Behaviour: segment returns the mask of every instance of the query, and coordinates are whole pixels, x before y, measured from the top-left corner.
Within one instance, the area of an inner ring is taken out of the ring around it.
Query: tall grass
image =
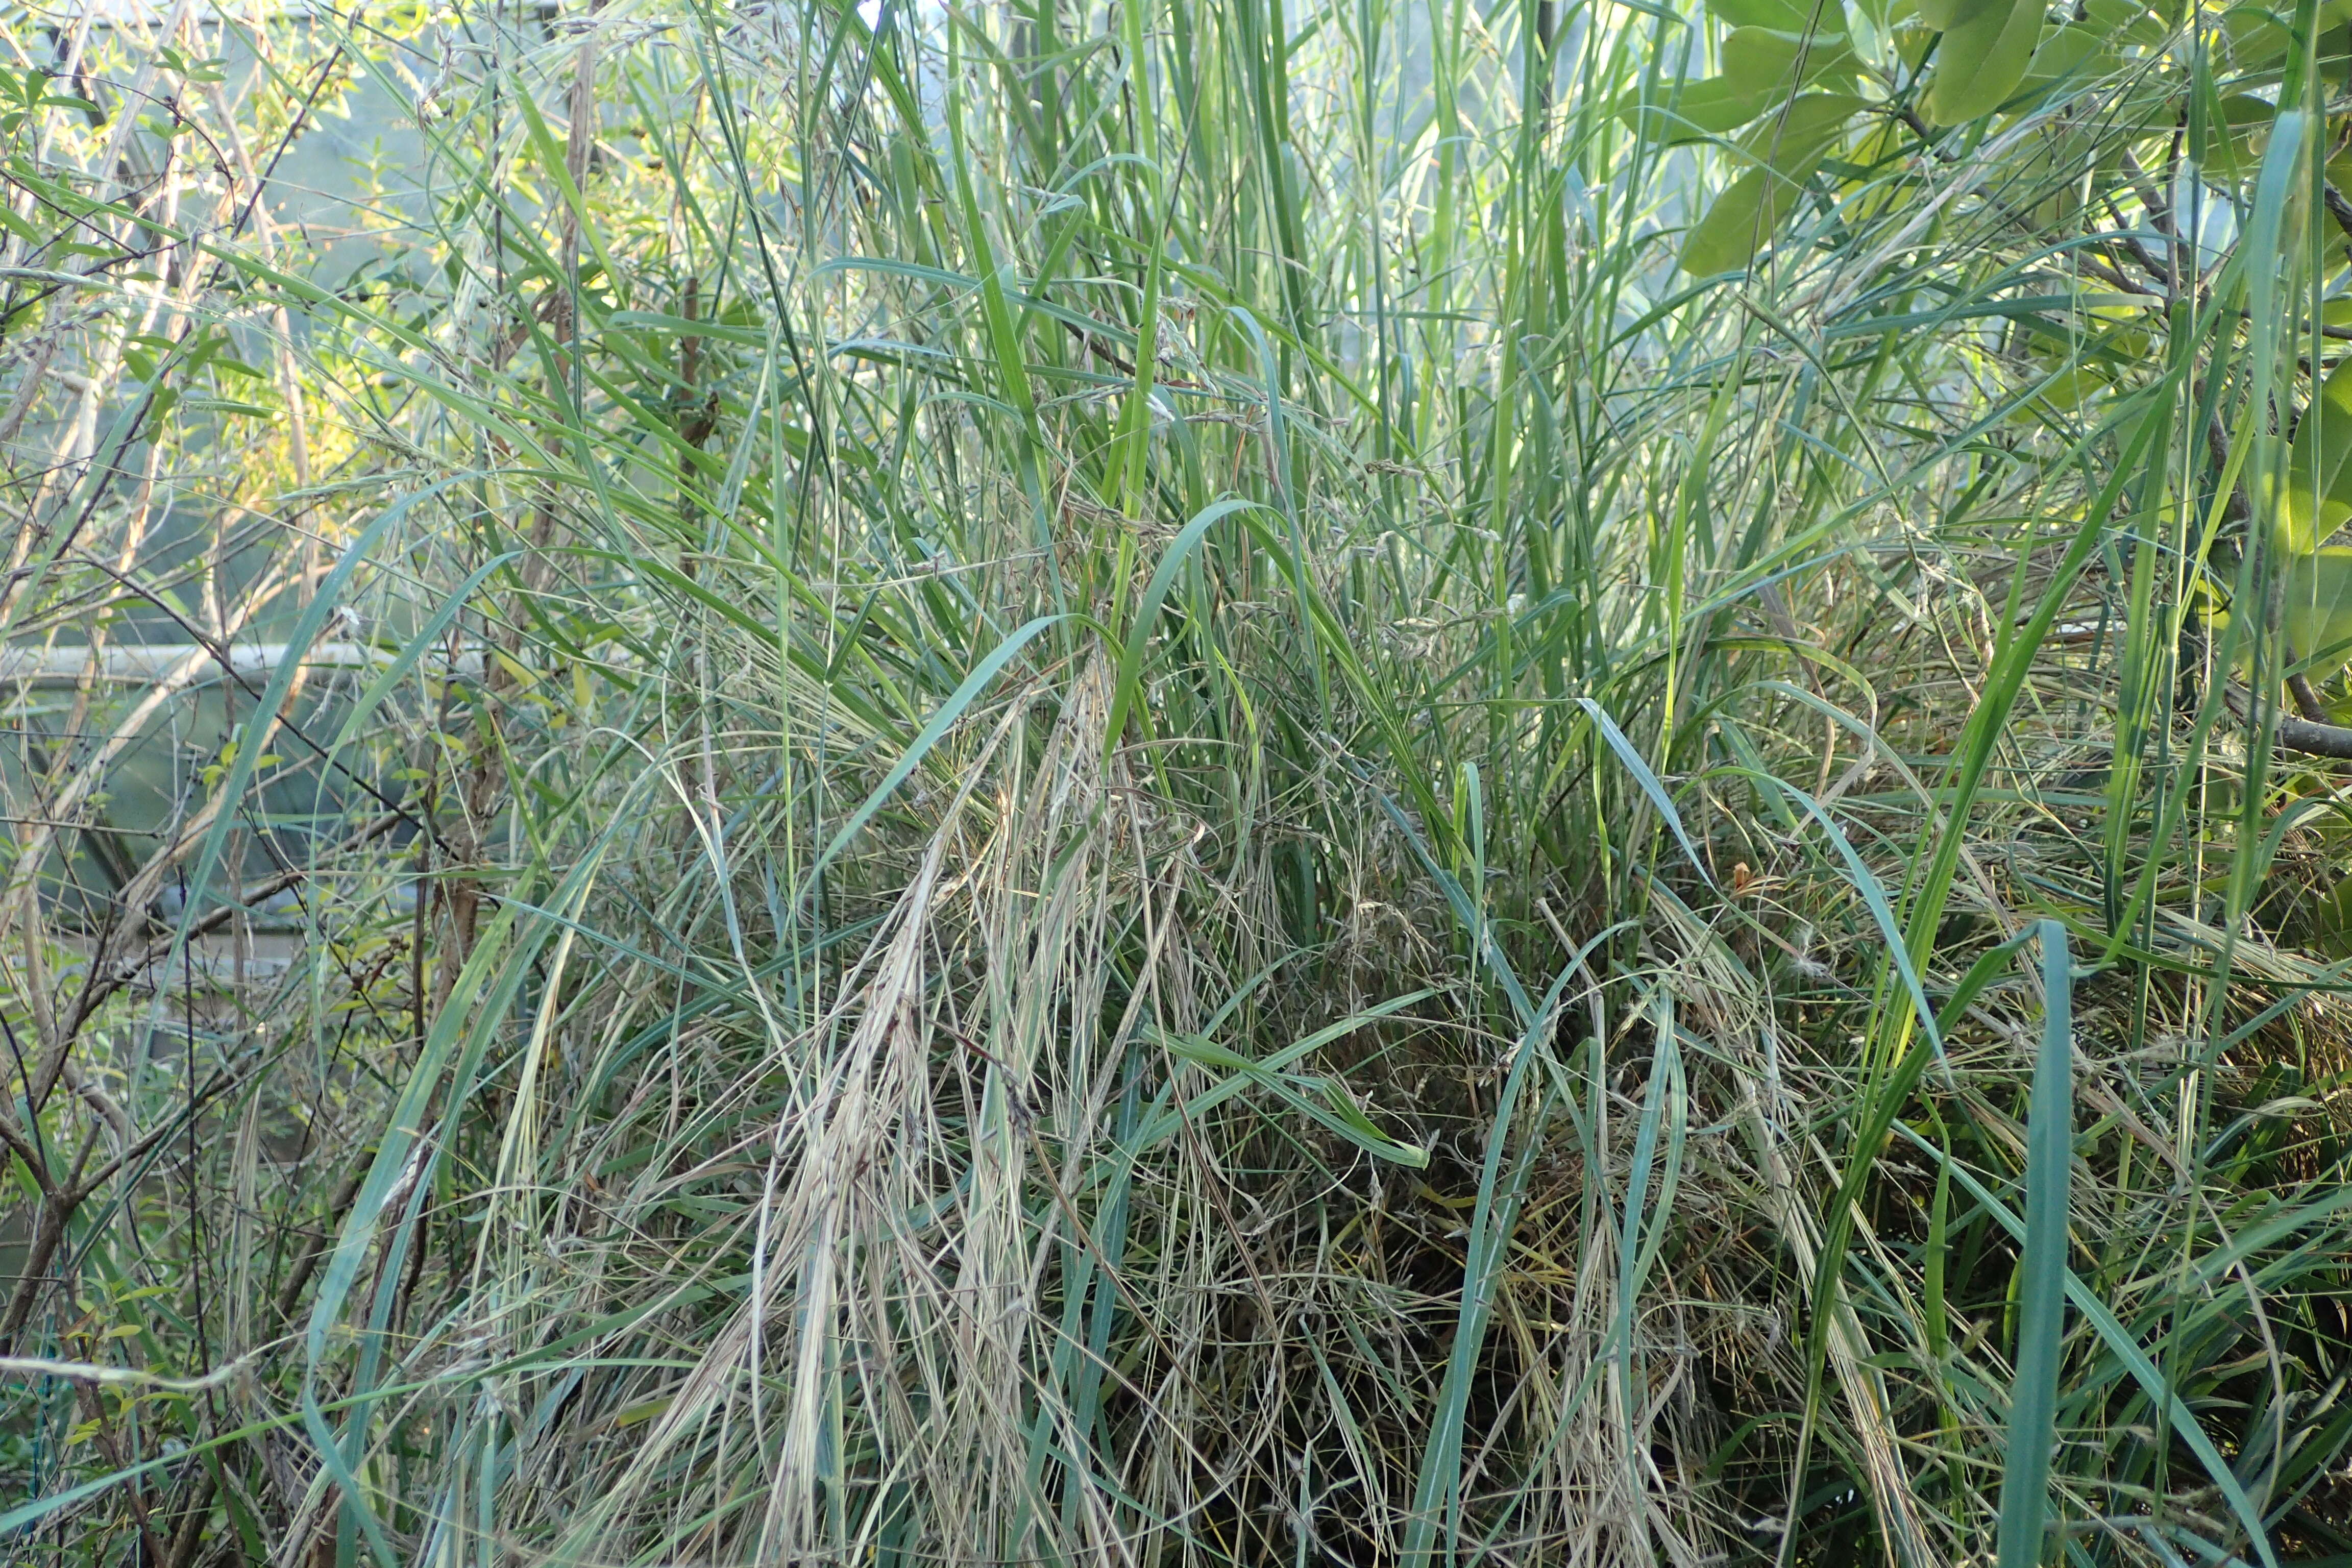
[[[1685,235],[1754,161],[1676,117],[1740,6],[1304,3],[686,7],[620,2],[578,12],[174,13],[151,28],[19,25],[5,284],[11,717],[5,943],[13,1233],[0,1538],[21,1562],[378,1563],[2282,1563],[2352,1552],[2343,787],[2328,765],[2272,745],[2281,656],[2257,606],[2283,570],[2249,522],[2336,348],[2323,48],[2253,67],[2247,21],[2102,11],[2118,51],[1951,130],[1921,116],[1920,27],[1856,7],[1864,100],[1848,133],[1730,240]],[[423,178],[369,210],[381,256],[352,273],[270,215],[273,153],[366,78],[414,110]],[[36,683],[63,648],[185,642],[168,679]],[[224,669],[256,642],[358,650]],[[2200,154],[2221,241],[2185,231]]]

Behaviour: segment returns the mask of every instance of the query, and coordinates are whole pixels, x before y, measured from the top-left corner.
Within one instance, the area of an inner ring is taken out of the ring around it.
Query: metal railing
[[[170,680],[194,661],[213,666],[209,672],[199,670],[184,684],[194,685],[222,678],[267,678],[288,660],[289,645],[281,643],[233,646],[218,653],[194,644],[112,644],[95,649],[72,646],[0,648],[0,685],[16,683],[44,687],[71,687],[88,679],[110,683],[142,684]],[[387,666],[397,657],[396,651],[364,643],[336,641],[313,644],[300,658],[301,664],[319,668],[368,668]],[[478,678],[484,665],[479,649],[459,651],[454,663],[433,667],[428,673],[446,678]]]

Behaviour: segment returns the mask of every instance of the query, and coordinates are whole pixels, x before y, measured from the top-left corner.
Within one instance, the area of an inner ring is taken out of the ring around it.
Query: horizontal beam
[[[190,685],[207,685],[231,674],[240,679],[268,678],[287,661],[290,644],[238,645],[226,650],[226,671],[213,655],[190,644],[111,644],[94,651],[87,647],[55,646],[37,648],[0,648],[0,685],[16,683],[42,687],[72,687],[88,679],[109,683],[150,684],[167,679],[194,655],[205,663]],[[312,644],[299,661],[312,668],[373,668],[389,665],[398,651],[363,643],[339,641]],[[478,678],[482,669],[482,654],[477,649],[458,653],[453,669],[440,664],[427,672],[444,678]]]

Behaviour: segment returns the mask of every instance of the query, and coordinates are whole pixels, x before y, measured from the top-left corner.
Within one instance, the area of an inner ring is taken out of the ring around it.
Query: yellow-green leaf
[[[635,1403],[623,1408],[610,1418],[610,1425],[616,1428],[625,1428],[641,1424],[667,1413],[674,1401],[673,1396],[666,1395]]]
[[[1946,32],[1937,48],[1934,76],[1924,102],[1927,117],[1937,125],[1956,125],[1991,112],[2012,96],[2026,75],[2046,23],[2043,0],[2017,0],[2004,12],[1996,6]]]

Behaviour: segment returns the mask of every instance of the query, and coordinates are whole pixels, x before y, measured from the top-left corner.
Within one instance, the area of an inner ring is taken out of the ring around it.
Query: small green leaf
[[[2017,0],[2005,11],[1990,9],[1946,32],[1937,49],[1934,77],[1923,103],[1927,117],[1935,125],[1955,125],[1991,113],[2012,96],[2027,73],[2046,21],[2042,0]]]

